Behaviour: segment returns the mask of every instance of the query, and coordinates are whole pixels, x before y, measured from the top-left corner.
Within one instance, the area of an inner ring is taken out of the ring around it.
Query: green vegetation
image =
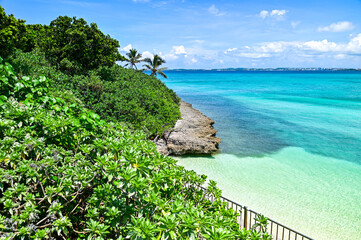
[[[86,107],[93,110],[106,120],[123,122],[132,128],[144,130],[149,137],[160,135],[166,130],[172,127],[180,116],[179,105],[179,99],[173,91],[169,89],[159,80],[137,71],[126,69],[116,64],[116,60],[127,60],[118,53],[119,42],[108,35],[103,34],[94,23],[88,25],[84,19],[65,17],[59,17],[51,22],[49,26],[43,25],[25,25],[25,20],[18,20],[14,16],[5,14],[4,9],[0,7],[2,17],[0,37],[2,54],[8,61],[12,63],[20,76],[25,75],[39,76],[44,75],[55,81],[53,85],[59,91],[69,90],[80,99]],[[136,50],[132,49],[128,55],[132,68],[140,60],[141,56]]]
[[[180,115],[178,106],[179,98],[160,81],[154,77],[116,65],[115,61],[122,58],[115,50],[118,42],[101,33],[94,24],[89,25],[82,19],[59,17],[48,26],[38,25],[25,25],[24,21],[5,14],[1,6],[0,33],[1,54],[13,64],[4,63],[0,57],[0,239],[256,239],[271,239],[266,232],[267,218],[260,217],[252,230],[240,230],[237,221],[238,213],[230,209],[219,199],[221,192],[211,180],[207,191],[197,189],[207,180],[205,175],[200,176],[177,165],[174,159],[163,156],[156,151],[155,144],[148,140],[149,136],[160,134],[173,125]],[[207,200],[210,196],[214,198],[214,202]]]
[[[119,42],[108,35],[104,35],[97,27],[95,23],[88,24],[83,18],[78,19],[65,16],[61,16],[51,22],[50,25],[45,27],[45,34],[38,43],[42,51],[46,53],[47,58],[51,61],[51,63],[64,72],[72,74],[78,73],[85,73],[90,70],[96,69],[101,66],[112,66],[116,61],[125,59],[118,53]]]
[[[128,62],[125,66],[128,66],[133,69],[133,68],[137,69],[137,68],[136,64],[141,62],[142,55],[135,49],[130,49],[128,53],[125,54],[129,57],[124,60]]]
[[[0,5],[0,56],[4,57],[8,57],[16,49],[21,49],[25,51],[30,51],[33,47],[33,36],[30,32],[25,24],[25,21],[16,19],[13,15],[7,15],[2,7]]]
[[[89,71],[87,75],[68,75],[58,70],[47,61],[44,53],[35,50],[28,53],[18,51],[9,59],[15,69],[21,76],[26,75],[39,76],[44,75],[50,79],[54,79],[54,87],[60,91],[71,91],[84,103],[87,108],[91,109],[101,116],[105,120],[126,122],[131,124],[132,128],[141,129],[149,136],[161,135],[167,129],[171,128],[180,117],[180,113],[178,105],[179,99],[175,93],[169,89],[158,79],[140,72],[124,68],[115,64],[111,67],[103,66],[93,71]]]
[[[237,213],[226,208],[219,198],[220,192],[212,180],[206,192],[195,188],[204,183],[206,178],[177,165],[174,159],[160,155],[152,142],[148,141],[141,132],[131,133],[116,123],[103,121],[97,114],[82,107],[78,100],[71,93],[63,94],[64,98],[58,98],[59,93],[52,90],[51,81],[44,77],[35,78],[27,77],[17,78],[10,64],[0,64],[0,191],[0,234],[3,239],[43,239],[51,237],[59,238],[116,239],[249,239],[269,239],[269,235],[262,232],[240,230],[237,221]],[[207,195],[214,196],[217,200],[213,203],[207,200]]]
[[[118,53],[119,42],[108,35],[104,35],[97,27],[95,23],[88,25],[84,19],[71,18],[66,16],[61,16],[51,22],[49,26],[37,24],[35,25],[26,25],[24,20],[17,19],[12,15],[6,15],[4,10],[0,5],[0,42],[1,46],[0,51],[0,56],[7,58],[12,54],[15,49],[20,49],[26,52],[30,51],[37,47],[46,54],[47,59],[58,69],[70,74],[84,74],[91,70],[96,69],[101,66],[111,66],[117,61],[126,59]]]
[[[165,78],[167,78],[163,71],[168,68],[160,68],[160,67],[164,62],[165,64],[165,60],[163,60],[159,55],[155,55],[154,54],[153,59],[149,58],[144,59],[144,61],[148,63],[144,65],[147,69],[151,71],[151,76],[155,76],[158,74],[159,74]]]

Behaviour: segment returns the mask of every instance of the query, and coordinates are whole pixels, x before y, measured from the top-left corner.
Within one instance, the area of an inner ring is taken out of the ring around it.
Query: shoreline
[[[192,104],[182,101],[180,103],[181,118],[177,121],[175,125],[171,130],[164,132],[163,136],[155,141],[158,152],[164,155],[172,155],[179,156],[188,154],[199,155],[209,155],[215,153],[219,150],[220,138],[216,137],[217,130],[213,128],[214,121],[202,113],[198,110],[193,108]]]

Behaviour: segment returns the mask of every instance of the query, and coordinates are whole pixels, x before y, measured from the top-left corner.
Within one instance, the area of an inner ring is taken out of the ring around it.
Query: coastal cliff
[[[210,154],[218,151],[218,146],[222,140],[215,136],[217,131],[213,127],[214,121],[197,110],[193,108],[191,104],[181,101],[180,105],[181,119],[177,121],[173,129],[164,133],[162,138],[156,140],[157,149],[161,154],[168,155],[202,154]]]

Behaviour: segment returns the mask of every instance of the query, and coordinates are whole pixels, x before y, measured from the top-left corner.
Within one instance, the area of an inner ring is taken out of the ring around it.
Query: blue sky
[[[109,34],[120,42],[120,52],[124,54],[130,47],[136,48],[147,57],[154,53],[159,54],[165,58],[169,68],[207,68],[248,67],[344,67],[361,68],[361,0],[326,1],[322,0],[287,1],[283,0],[254,0],[250,1],[236,0],[205,1],[201,0],[68,0],[0,0],[0,4],[8,14],[13,14],[18,18],[25,19],[29,23],[49,24],[54,19],[60,15],[64,15],[81,17],[89,22],[95,22],[104,33]]]

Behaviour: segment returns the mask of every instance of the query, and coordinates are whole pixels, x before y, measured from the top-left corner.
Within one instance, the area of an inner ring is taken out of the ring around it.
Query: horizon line
[[[163,70],[165,71],[197,71],[195,70],[202,71],[235,71],[239,70],[250,71],[257,71],[261,70],[270,71],[361,71],[361,68],[357,68],[337,67],[333,67],[328,68],[324,67],[281,67],[271,68],[273,67],[265,68],[260,68],[252,67],[254,68],[240,67],[233,67],[231,68],[211,68],[213,69],[207,68],[173,68]]]

